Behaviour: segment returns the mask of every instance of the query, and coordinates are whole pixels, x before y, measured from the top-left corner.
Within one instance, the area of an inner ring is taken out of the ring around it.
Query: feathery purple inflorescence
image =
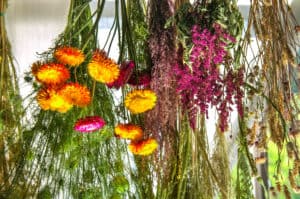
[[[219,70],[219,65],[224,64],[224,59],[227,54],[227,50],[226,48],[228,43],[234,43],[235,39],[228,34],[221,28],[219,24],[214,24],[214,30],[213,32],[207,29],[202,29],[196,25],[193,26],[191,31],[193,47],[192,47],[189,59],[191,67],[186,64],[181,63],[177,63],[174,68],[175,75],[177,76],[177,90],[180,94],[182,103],[188,111],[190,123],[192,128],[195,129],[196,125],[196,114],[199,109],[201,113],[208,115],[208,110],[209,106],[215,106],[219,114],[219,122],[221,131],[225,131],[228,123],[229,112],[232,110],[231,105],[236,103],[238,108],[239,114],[242,114],[242,100],[243,94],[240,87],[243,83],[243,71],[241,70],[236,74],[230,69],[224,77],[221,76]]]

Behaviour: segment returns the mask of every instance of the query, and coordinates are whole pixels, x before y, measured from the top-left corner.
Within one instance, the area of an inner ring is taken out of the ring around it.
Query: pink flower
[[[126,84],[130,77],[132,73],[135,66],[135,63],[132,61],[127,61],[122,63],[120,69],[120,73],[118,77],[118,79],[111,83],[110,83],[106,85],[110,88],[114,88],[118,89]]]
[[[84,133],[94,132],[100,129],[105,125],[105,121],[101,118],[98,116],[87,116],[89,117],[82,118],[78,120],[77,121],[74,126],[74,130],[79,132]]]
[[[230,43],[234,43],[235,39],[223,30],[219,24],[214,24],[214,30],[211,31],[206,28],[202,29],[198,25],[194,25],[191,30],[191,39],[193,46],[190,55],[190,60],[191,66],[184,65],[182,62],[183,56],[179,55],[178,63],[175,65],[173,70],[177,78],[177,91],[181,96],[181,101],[185,110],[187,110],[191,126],[194,130],[196,126],[196,117],[198,111],[208,116],[208,108],[211,106],[215,106],[219,114],[219,123],[221,131],[225,131],[228,125],[229,112],[232,111],[232,105],[236,104],[240,115],[243,115],[242,104],[243,93],[242,88],[243,82],[243,72],[234,73],[232,70],[227,71],[227,74],[221,75],[217,66],[224,63],[224,59],[227,53],[227,49]]]

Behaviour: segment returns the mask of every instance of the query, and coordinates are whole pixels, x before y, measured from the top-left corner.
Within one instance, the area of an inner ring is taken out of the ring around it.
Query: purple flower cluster
[[[234,43],[235,39],[228,34],[221,28],[219,24],[214,24],[214,33],[207,29],[201,30],[198,25],[193,26],[191,31],[193,47],[191,48],[190,59],[191,67],[182,63],[182,59],[178,62],[174,68],[175,75],[177,76],[177,90],[180,94],[182,103],[187,111],[188,109],[190,123],[192,128],[195,129],[196,114],[200,108],[201,113],[208,115],[208,110],[209,106],[215,106],[219,114],[220,128],[223,132],[226,130],[229,113],[232,110],[231,105],[236,103],[240,114],[242,114],[242,91],[240,87],[243,83],[243,75],[242,70],[237,76],[231,69],[222,77],[219,71],[219,66],[224,63],[224,59],[227,54],[226,46],[227,47],[229,43]],[[232,101],[234,97],[235,102]]]

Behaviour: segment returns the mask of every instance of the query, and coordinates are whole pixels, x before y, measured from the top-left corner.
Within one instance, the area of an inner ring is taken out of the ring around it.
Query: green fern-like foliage
[[[252,181],[251,183],[252,175],[257,175],[257,171],[253,161],[252,155],[250,154],[247,143],[245,132],[246,127],[243,119],[242,118],[239,122],[240,128],[239,140],[238,145],[238,157],[237,168],[236,173],[237,171],[236,183],[235,190],[236,198],[241,199],[249,199],[254,198],[253,194]]]
[[[248,161],[247,163],[247,159],[241,150],[240,152],[239,150],[238,157],[237,173],[236,186],[236,198],[241,199],[249,199],[254,198],[253,194],[253,190],[251,180],[251,176]]]

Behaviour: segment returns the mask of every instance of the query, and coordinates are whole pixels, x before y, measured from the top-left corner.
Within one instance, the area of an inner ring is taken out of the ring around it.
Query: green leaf
[[[111,183],[112,188],[113,186],[114,191],[120,194],[124,193],[129,190],[129,183],[125,176],[121,175],[119,175],[115,177],[114,178]]]
[[[42,190],[39,191],[37,195],[37,199],[51,199],[53,198],[51,192],[50,188],[49,186],[45,186]]]

